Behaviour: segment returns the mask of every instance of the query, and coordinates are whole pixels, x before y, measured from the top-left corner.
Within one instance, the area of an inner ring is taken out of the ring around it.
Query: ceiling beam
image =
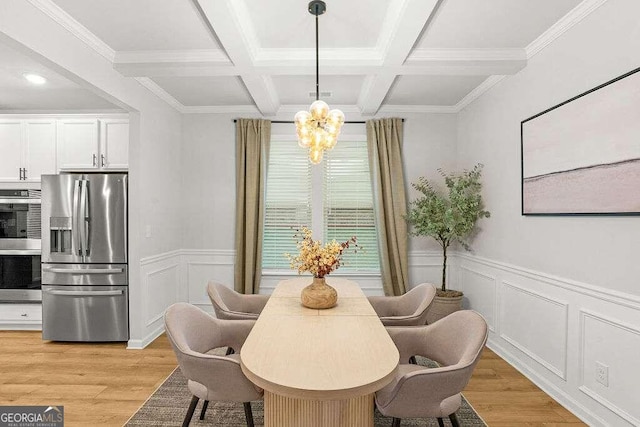
[[[383,25],[378,45],[379,45],[383,55],[382,64],[385,68],[384,72],[368,76],[358,98],[358,105],[364,115],[376,114],[396,78],[397,74],[387,69],[387,67],[399,67],[404,63],[423,30],[427,24],[438,3],[438,0],[392,0],[389,5],[385,21]]]
[[[210,24],[210,32],[215,28],[215,35],[222,45],[228,57],[235,67],[240,71],[239,75],[261,113],[266,116],[271,116],[277,113],[280,103],[272,82],[270,76],[258,76],[244,72],[242,70],[250,70],[253,66],[254,59],[258,44],[246,6],[243,1],[231,0],[192,0],[200,12]]]

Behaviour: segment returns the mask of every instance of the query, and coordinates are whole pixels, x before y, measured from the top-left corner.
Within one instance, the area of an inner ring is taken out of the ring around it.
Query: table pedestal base
[[[327,401],[299,399],[278,395],[264,390],[264,427],[374,427],[374,393],[344,400],[331,400]]]

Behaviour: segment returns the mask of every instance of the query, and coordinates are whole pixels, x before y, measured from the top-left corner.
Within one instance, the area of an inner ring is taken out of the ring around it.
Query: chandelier
[[[324,1],[318,0],[313,0],[308,5],[308,12],[315,16],[316,66],[316,101],[312,103],[308,111],[300,111],[295,115],[294,120],[296,127],[299,146],[309,149],[309,158],[312,164],[317,164],[321,162],[325,150],[330,150],[336,145],[338,136],[344,120],[344,116],[343,112],[337,109],[330,110],[328,104],[319,99],[319,76],[318,31],[318,16],[322,14],[326,11],[326,6]]]

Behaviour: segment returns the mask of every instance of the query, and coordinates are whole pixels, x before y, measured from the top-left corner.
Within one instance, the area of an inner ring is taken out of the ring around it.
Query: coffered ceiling
[[[457,112],[502,78],[520,71],[538,51],[605,0],[326,0],[327,12],[320,16],[320,96],[331,105],[366,115],[389,111]],[[307,10],[307,0],[29,0],[69,28],[109,60],[121,74],[135,79],[182,112],[259,112],[267,116],[308,107],[315,88],[314,18]]]

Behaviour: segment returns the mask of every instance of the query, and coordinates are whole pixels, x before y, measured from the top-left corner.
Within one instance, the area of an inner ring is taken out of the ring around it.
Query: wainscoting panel
[[[208,312],[212,312],[211,304],[206,291],[206,286],[209,281],[214,281],[228,286],[233,288],[234,278],[234,251],[230,250],[183,250],[183,262],[185,267],[187,294],[187,301],[199,307]]]
[[[142,307],[134,307],[130,305],[130,310],[143,310],[142,322],[144,334],[142,340],[130,340],[128,348],[143,348],[151,342],[164,331],[163,316],[167,307],[176,302],[182,300],[182,291],[183,287],[181,258],[180,251],[169,252],[142,259],[140,263],[142,303]]]
[[[488,346],[555,399],[591,426],[615,426],[627,427],[640,425],[640,403],[637,390],[640,380],[640,297],[606,289],[596,286],[465,253],[458,252],[455,256],[457,260],[452,264],[458,273],[459,285],[464,292],[469,307],[480,311],[489,321],[492,300],[496,305],[495,325],[489,336]],[[596,362],[602,363],[608,371],[608,387],[596,380]]]
[[[624,323],[586,310],[580,310],[581,339],[580,344],[581,349],[580,368],[582,384],[580,390],[598,402],[621,416],[634,425],[640,425],[640,395],[638,386],[640,382],[640,329]],[[598,376],[599,369],[606,369],[604,381]]]
[[[461,263],[459,267],[458,276],[460,279],[458,287],[464,294],[463,302],[466,309],[471,309],[476,311],[483,315],[486,320],[491,332],[496,332],[497,292],[497,284],[495,276],[489,274],[470,267]]]
[[[500,337],[561,378],[566,380],[566,365],[568,317],[568,304],[540,294],[503,280],[502,284],[501,307],[501,330]]]

